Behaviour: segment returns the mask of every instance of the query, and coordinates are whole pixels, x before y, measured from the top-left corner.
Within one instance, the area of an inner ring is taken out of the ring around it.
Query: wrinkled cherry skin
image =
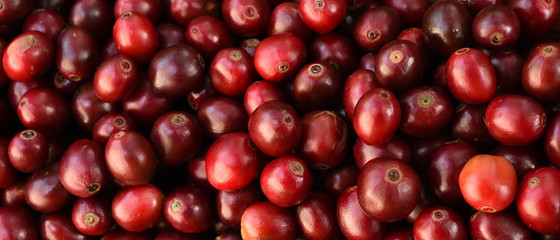
[[[264,32],[267,28],[271,12],[270,7],[267,0],[224,0],[221,5],[221,14],[226,24],[230,30],[238,36],[245,37],[252,37],[260,33]]]
[[[265,200],[264,196],[260,188],[257,184],[251,184],[246,186],[235,191],[219,191],[216,197],[216,207],[218,216],[221,222],[230,227],[239,228],[241,223],[241,219],[242,215],[247,208],[253,204],[257,202]]]
[[[244,94],[244,104],[243,104],[249,117],[253,113],[255,109],[266,102],[274,100],[285,101],[285,97],[283,91],[277,86],[267,81],[260,80],[252,83],[246,90]]]
[[[294,213],[288,208],[279,207],[270,202],[265,201],[252,204],[243,214],[241,220],[241,234],[243,239],[247,240],[270,239],[295,239],[299,227]]]
[[[27,180],[25,186],[25,196],[27,204],[36,211],[43,213],[48,213],[55,212],[62,209],[71,203],[73,196],[62,185],[59,179],[58,168],[58,163],[53,163],[40,170],[33,173]]]
[[[113,217],[119,226],[128,231],[133,232],[138,232],[146,230],[157,224],[161,220],[163,213],[162,211],[164,203],[164,195],[155,185],[149,184],[125,187],[117,193],[113,199],[111,208]]]
[[[315,110],[324,108],[330,104],[335,99],[336,99],[342,90],[343,84],[343,80],[335,67],[325,62],[312,62],[303,67],[298,73],[293,81],[294,95],[297,104],[307,110]]]
[[[436,206],[427,209],[422,213],[414,223],[413,230],[414,239],[421,240],[436,239],[465,240],[469,239],[469,236],[467,226],[457,211],[447,206]]]
[[[7,162],[8,167],[17,169],[18,171],[25,172],[34,172],[42,168],[47,163],[49,154],[49,138],[40,132],[29,129],[18,132],[11,140],[10,140],[5,149],[9,162]],[[15,177],[12,173],[12,178]],[[9,178],[9,175],[5,176]]]
[[[25,82],[29,81],[47,71],[51,65],[55,54],[55,50],[52,41],[44,34],[37,31],[29,31],[19,35],[8,44],[3,54],[3,67],[4,71],[9,78],[14,81]]]
[[[2,3],[2,11],[0,11],[0,24],[14,24],[22,20],[31,12],[33,5],[33,0],[3,0]]]
[[[154,54],[157,52],[159,45],[157,32],[153,24],[150,19],[140,13],[134,12],[125,12],[115,21],[113,29],[113,38],[117,47],[120,52],[134,60],[137,64],[142,65],[148,63]]]
[[[98,98],[103,101],[112,103],[122,101],[131,94],[137,84],[139,77],[138,68],[132,59],[124,55],[118,55],[102,62],[97,68],[94,75],[93,82],[95,93]]]
[[[532,170],[527,173],[520,182],[518,194],[516,201],[517,212],[525,224],[534,231],[544,234],[560,234],[560,194],[557,190],[560,186],[560,171],[554,168],[548,167],[541,167]]]
[[[254,65],[259,75],[265,80],[273,82],[283,82],[294,76],[306,62],[308,51],[303,41],[296,35],[288,32],[270,36],[262,40],[256,48],[254,58]],[[291,46],[288,48],[284,47],[286,46]]]
[[[136,12],[145,16],[154,24],[159,20],[161,9],[160,11],[161,5],[159,0],[138,0],[134,1],[126,0],[116,0],[113,7],[114,18],[117,19],[125,12]]]
[[[355,131],[362,141],[369,145],[377,145],[385,142],[391,138],[398,128],[401,120],[401,108],[398,100],[392,92],[382,88],[376,88],[369,91],[362,96],[355,107],[353,119],[353,125]]]
[[[548,124],[544,137],[544,148],[548,161],[553,165],[560,168],[560,143],[556,140],[560,138],[560,113],[554,113],[550,118]]]
[[[423,75],[425,68],[425,64],[424,55],[418,46],[409,41],[403,40],[395,40],[383,46],[378,52],[375,67],[375,75],[380,86],[393,92],[398,93],[405,91],[416,85]]]
[[[379,86],[374,72],[366,69],[358,69],[349,76],[344,83],[343,94],[343,101],[344,109],[348,119],[352,120],[355,107],[360,98],[368,91]]]
[[[56,64],[57,68],[62,75],[69,80],[79,82],[88,80],[93,74],[95,70],[98,58],[98,48],[94,38],[83,28],[72,26],[67,26],[60,34],[56,47]]]
[[[273,160],[267,164],[261,172],[260,183],[262,190],[267,199],[276,205],[282,207],[289,207],[294,206],[302,202],[310,192],[312,180],[311,170],[304,161],[297,157],[288,155]]]
[[[560,18],[560,5],[558,1],[538,0],[511,0],[506,2],[510,8],[514,10],[520,21],[521,25],[522,34],[527,37],[535,39],[541,38],[552,30]]]
[[[215,217],[215,206],[210,195],[199,188],[187,186],[183,186],[175,189],[166,197],[163,208],[163,212],[168,222],[175,228],[180,231],[188,233],[195,233],[202,232],[210,228],[213,224]]]
[[[356,185],[358,177],[360,170],[353,162],[347,160],[333,168],[326,171],[324,176],[321,179],[323,183],[322,185],[325,190],[334,196],[338,196],[347,188]]]
[[[411,162],[411,151],[408,143],[401,137],[397,135],[394,135],[387,141],[378,145],[368,145],[361,140],[362,139],[357,139],[353,149],[353,154],[354,160],[357,166],[362,169],[365,164],[370,161],[377,158],[384,157],[388,157],[400,160],[408,164]]]
[[[10,161],[9,154],[8,155],[9,147],[9,141],[5,139],[0,139],[0,188],[4,188],[10,186],[16,179],[18,173],[16,169],[15,169]]]
[[[315,32],[320,34],[324,34],[330,32],[340,23],[341,23],[347,12],[346,0],[300,0],[298,4],[298,10],[300,14],[301,18],[305,25]]]
[[[521,33],[521,27],[519,19],[514,11],[510,8],[504,5],[499,4],[497,5],[493,5],[483,9],[475,16],[472,23],[473,35],[475,41],[483,47],[492,50],[504,50],[511,49]]]
[[[0,209],[0,236],[5,239],[22,240],[36,240],[40,239],[35,219],[27,209],[22,207],[12,206],[2,206]]]
[[[446,143],[437,148],[433,155],[433,160],[431,161],[428,174],[431,187],[438,199],[442,202],[449,205],[456,206],[464,205],[466,203],[459,187],[459,176],[461,170],[468,160],[479,153],[475,147],[464,141],[459,140]]]
[[[364,211],[369,216],[383,222],[394,222],[403,219],[413,210],[420,195],[421,189],[421,185],[420,180],[416,172],[407,164],[395,159],[389,158],[384,158],[373,161],[369,161],[362,169],[358,178],[357,187],[358,200]]]
[[[522,85],[522,73],[523,69],[524,61],[523,57],[518,53],[514,51],[501,51],[499,52],[494,52],[489,56],[492,63],[494,67],[495,72],[497,81],[497,86],[496,95],[503,94],[519,94],[523,92]]]
[[[479,154],[469,159],[462,169],[459,175],[459,184],[462,195],[468,204],[479,211],[490,212],[497,212],[505,209],[514,201],[517,191],[517,178],[515,169],[511,163],[505,158],[501,156]]]
[[[404,25],[411,27],[418,27],[421,25],[424,14],[429,7],[430,6],[430,2],[426,0],[384,0],[384,5],[392,8],[396,10],[399,14],[402,20]]]
[[[28,15],[24,23],[22,28],[23,32],[34,31],[38,31],[44,33],[50,39],[53,44],[56,43],[60,33],[65,28],[66,22],[65,18],[55,11],[48,9],[38,8],[40,9],[35,9],[32,13]]]
[[[490,100],[495,93],[497,86],[496,76],[490,59],[481,51],[471,48],[464,48],[459,50],[458,50],[450,56],[446,64],[446,74],[445,72],[448,87],[453,97],[459,101],[470,104],[477,104],[484,103]]]
[[[422,26],[425,40],[428,46],[433,52],[445,57],[449,56],[458,49],[466,47],[471,43],[471,17],[468,11],[463,5],[452,0],[445,0],[436,2],[428,8],[423,18]]]
[[[79,240],[86,239],[90,239],[90,237],[78,231],[72,222],[71,218],[67,212],[58,212],[44,216],[39,222],[39,227],[41,232],[41,236],[45,239],[74,239]]]
[[[451,98],[442,90],[436,87],[423,86],[411,89],[405,93],[400,98],[400,104],[402,112],[402,118],[399,129],[406,134],[410,136],[423,137],[437,134],[439,132],[449,125],[452,119],[453,113],[453,104]]]
[[[205,66],[202,57],[196,49],[190,46],[181,44],[172,46],[159,51],[151,60],[149,67],[149,78],[153,87],[153,91],[158,95],[162,97],[174,98],[186,96],[188,92],[194,89],[197,85],[201,83]]]
[[[298,3],[294,2],[284,2],[277,5],[273,10],[270,17],[268,28],[268,36],[270,36],[282,33],[289,32],[294,34],[301,38],[306,43],[310,42],[314,35],[313,31],[308,28],[300,17],[298,7]]]
[[[357,50],[352,41],[342,34],[334,33],[330,33],[317,36],[310,45],[310,56],[312,61],[319,61],[326,62],[335,67],[340,72],[340,76],[344,78],[350,74],[358,67],[358,55]]]
[[[520,146],[526,146],[538,140],[544,132],[546,124],[546,115],[543,107],[536,101],[529,97],[521,95],[513,95],[508,94],[495,97],[488,105],[485,115],[485,123],[491,136],[499,142],[505,145]]]
[[[522,84],[524,92],[535,99],[544,104],[554,104],[560,101],[560,69],[557,67],[560,63],[560,44],[556,43],[543,43],[533,48],[523,64],[522,77]]]
[[[206,60],[210,60],[219,51],[224,48],[231,47],[235,44],[234,41],[233,35],[223,21],[211,16],[199,16],[191,21],[188,25],[185,33],[188,44],[192,46],[203,55]]]
[[[81,232],[87,235],[94,236],[105,234],[113,227],[114,221],[111,215],[111,202],[104,196],[93,196],[95,197],[83,198],[78,198],[75,202],[72,208],[72,221],[75,227]]]
[[[297,207],[296,213],[299,225],[305,236],[309,239],[335,239],[341,235],[338,225],[336,213],[336,199],[324,192],[316,191],[309,194],[309,196],[301,203]]]
[[[99,119],[105,115],[110,113],[120,111],[120,103],[111,103],[105,102],[101,100],[96,96],[94,86],[92,82],[86,82],[75,92],[71,104],[72,114],[76,122],[83,128],[87,130],[91,130]]]
[[[197,114],[197,118],[200,125],[207,135],[215,139],[227,133],[240,132],[247,132],[247,127],[248,117],[241,102],[237,99],[225,97],[216,97],[203,102],[199,108]]]
[[[156,173],[156,155],[152,146],[148,140],[143,136],[136,132],[126,130],[122,130],[110,136],[105,148],[105,158],[108,170],[114,176],[116,180],[125,185],[139,185],[149,183]]]
[[[374,240],[381,239],[385,231],[386,226],[385,224],[366,215],[359,203],[356,186],[348,188],[341,193],[337,201],[336,211],[338,223],[341,231],[346,238],[350,240]]]
[[[104,157],[103,147],[91,140],[87,139],[82,139],[74,142],[67,148],[59,163],[59,177],[62,184],[70,193],[79,197],[89,197],[95,194],[104,188],[108,181],[109,176]]]
[[[67,127],[67,124],[70,119],[70,112],[68,104],[64,97],[54,89],[42,88],[35,88],[25,93],[21,98],[18,105],[17,113],[22,124],[27,128],[36,130],[48,135],[57,133]]]
[[[500,238],[509,239],[517,239],[519,240],[532,238],[530,229],[526,226],[515,212],[506,210],[504,211],[493,213],[477,212],[472,215],[469,220],[469,225],[471,236],[475,239],[496,239]]]
[[[136,130],[136,124],[132,118],[128,115],[123,113],[108,113],[99,119],[95,124],[92,130],[92,139],[100,145],[104,146],[110,137],[115,133],[121,130]]]
[[[97,41],[103,43],[112,34],[111,30],[114,22],[112,12],[108,2],[103,0],[78,0],[80,1],[75,1],[70,11],[68,19],[70,25],[81,27],[87,30],[95,37]]]
[[[135,122],[142,126],[152,126],[158,118],[172,109],[173,99],[160,96],[155,92],[153,87],[149,80],[147,72],[141,72],[139,78],[139,82],[133,91],[122,103],[122,108],[124,112],[133,118]]]
[[[245,51],[239,48],[227,48],[219,51],[214,57],[210,65],[209,70],[210,77],[213,87],[224,95],[233,97],[242,96],[251,83],[257,79],[257,73],[254,67],[252,57]]]
[[[162,116],[153,124],[150,136],[150,140],[158,157],[158,160],[167,165],[176,165],[184,163],[188,161],[194,157],[202,147],[203,132],[201,129],[195,116],[185,112],[177,111],[173,111]]]
[[[348,148],[347,137],[348,139],[348,129],[345,121],[334,112],[330,111],[315,111],[305,114],[301,119],[302,124],[301,129],[301,138],[299,143],[295,150],[297,156],[301,157],[312,169],[319,170],[324,170],[335,167],[343,161],[346,155]]]
[[[369,52],[375,53],[390,41],[394,40],[400,31],[401,25],[400,15],[392,8],[384,6],[380,6],[372,9],[368,9],[365,13],[363,13],[357,21],[354,28],[353,33],[354,40],[358,46]]]
[[[253,113],[249,119],[248,126],[248,131],[251,139],[262,152],[270,156],[277,157],[288,154],[296,147],[300,140],[301,136],[301,121],[299,116],[295,110],[289,105],[286,103],[278,101],[269,101],[258,107]]]
[[[213,187],[222,191],[234,191],[246,186],[258,177],[262,166],[262,154],[254,145],[250,139],[248,134],[243,132],[238,132],[220,136],[210,147],[206,155],[206,172],[208,180]]]

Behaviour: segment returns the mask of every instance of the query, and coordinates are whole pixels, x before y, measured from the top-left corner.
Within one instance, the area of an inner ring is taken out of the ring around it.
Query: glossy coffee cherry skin
[[[264,201],[262,202],[258,202],[250,206],[243,214],[241,221],[241,234],[243,239],[251,240],[255,240],[264,238],[269,239],[293,239],[296,237],[298,229],[298,224],[294,213],[288,208],[279,207],[268,201]]]
[[[484,115],[486,111],[487,105],[483,104],[467,104],[461,103],[456,106],[452,122],[450,123],[451,131],[453,137],[467,142],[477,147],[484,146],[492,146],[496,144],[496,142],[490,135],[484,121]]]
[[[109,180],[109,174],[106,165],[102,146],[91,140],[87,139],[82,139],[74,142],[67,148],[59,163],[59,177],[63,186],[71,193],[79,197],[89,197],[95,194],[104,188]]]
[[[314,35],[313,31],[310,30],[305,24],[301,18],[298,8],[298,2],[283,2],[275,6],[271,14],[268,26],[268,35],[270,36],[286,32],[290,32],[296,35],[302,39],[306,43],[310,42]]]
[[[265,200],[259,185],[253,183],[234,191],[219,191],[216,196],[216,204],[217,214],[221,222],[230,227],[239,228],[241,223],[241,219],[242,215],[247,208],[253,204],[261,201]]]
[[[447,206],[437,206],[425,209],[414,223],[413,229],[414,239],[422,240],[433,239],[443,239],[464,240],[469,239],[469,236],[467,226],[457,211]]]
[[[0,24],[14,24],[22,20],[31,12],[33,5],[33,0],[7,0],[2,2],[2,10],[0,13]]]
[[[3,68],[7,76],[14,81],[27,82],[39,76],[48,70],[55,55],[55,51],[52,41],[44,34],[37,31],[29,31],[19,35],[10,42],[6,48],[3,55]]]
[[[306,26],[315,32],[320,34],[324,34],[332,31],[343,19],[346,14],[347,8],[346,1],[340,0],[303,0],[298,2],[298,9],[301,17]]]
[[[265,80],[273,82],[282,82],[286,81],[295,75],[305,63],[308,53],[307,47],[299,37],[291,33],[282,33],[276,35],[270,36],[262,40],[256,48],[254,58],[254,65],[259,75]],[[285,46],[291,46],[287,50]]]
[[[444,129],[451,122],[453,114],[453,104],[451,98],[442,90],[436,87],[417,87],[411,89],[402,95],[401,94],[400,102],[402,113],[402,120],[399,129],[409,136],[422,137],[434,135]]]
[[[336,214],[336,199],[325,192],[316,191],[310,193],[306,200],[299,204],[297,208],[296,213],[299,225],[304,235],[310,239],[334,239],[341,236],[341,233],[339,229]]]
[[[513,211],[508,210],[494,213],[477,212],[472,215],[469,220],[469,226],[471,235],[475,239],[494,239],[502,237],[510,239],[531,239],[531,231],[522,221],[518,215]]]
[[[226,25],[223,21],[214,17],[204,15],[195,18],[187,25],[185,33],[188,44],[192,46],[201,53],[205,60],[210,61],[217,52],[224,48],[233,47],[235,43],[234,40],[233,35]]]
[[[131,58],[136,63],[140,65],[148,63],[153,55],[157,52],[159,45],[157,32],[152,22],[147,17],[140,13],[134,12],[125,12],[116,20],[113,29],[113,37],[117,47],[121,53]]]
[[[95,71],[98,59],[98,48],[94,38],[86,30],[79,27],[72,26],[68,26],[61,32],[57,42],[56,43],[56,54],[55,59],[57,68],[62,75],[69,80],[79,82],[89,80]]]
[[[40,239],[39,234],[35,220],[33,216],[30,211],[23,207],[11,206],[2,206],[0,209],[0,235],[6,239],[23,240],[35,240]]]
[[[221,12],[225,22],[229,29],[238,36],[245,37],[252,37],[264,32],[267,28],[271,12],[269,4],[267,0],[224,0],[221,5]]]
[[[544,104],[553,104],[560,101],[560,82],[559,80],[560,72],[557,67],[560,62],[560,44],[556,43],[544,43],[533,48],[527,57],[523,65],[522,75],[522,84],[524,92],[529,96]]]
[[[151,22],[155,24],[159,20],[161,9],[161,5],[159,1],[155,0],[144,0],[136,1],[120,0],[116,0],[113,7],[114,18],[117,19],[125,12],[136,12],[141,14],[147,17]]]
[[[197,119],[202,128],[211,138],[216,139],[225,134],[237,132],[247,132],[247,127],[248,117],[241,102],[237,99],[226,97],[217,97],[208,100],[201,104],[197,113]]]
[[[168,10],[169,14],[173,21],[185,27],[189,24],[190,21],[199,16],[206,15],[210,15],[213,13],[209,10],[212,10],[211,7],[213,1],[203,0],[178,0],[174,1],[168,1],[169,3]]]
[[[140,126],[151,126],[161,116],[172,110],[173,99],[171,98],[161,96],[156,93],[153,86],[150,82],[147,72],[141,72],[139,82],[134,90],[127,98],[122,101],[122,110],[127,114]]]
[[[78,240],[89,239],[88,236],[78,231],[74,225],[73,226],[72,220],[68,212],[57,212],[55,213],[51,213],[47,215],[43,216],[39,222],[39,227],[42,236],[46,239],[74,239]]]
[[[199,233],[211,228],[215,218],[215,206],[210,194],[199,188],[188,186],[183,186],[173,190],[165,199],[163,210],[164,215],[168,222],[176,229],[182,232],[189,233]]]
[[[247,89],[244,94],[244,103],[245,109],[249,117],[253,113],[255,109],[266,102],[274,100],[285,101],[285,96],[281,88],[267,81],[261,80],[252,83]]]
[[[357,188],[358,200],[364,211],[367,215],[377,220],[384,222],[394,222],[405,218],[413,210],[420,195],[421,187],[420,179],[415,171],[407,164],[395,159],[387,158],[383,158],[366,163],[362,169],[358,178]]]
[[[201,148],[202,145],[201,140],[203,137],[203,133],[196,119],[196,117],[186,112],[178,111],[173,111],[162,116],[153,124],[150,136],[150,140],[158,157],[161,162],[167,165],[176,165],[187,162],[195,156]]]
[[[57,133],[66,127],[70,119],[70,112],[68,104],[64,97],[54,89],[42,88],[35,88],[25,93],[20,100],[17,109],[17,113],[22,124],[27,128],[36,130],[48,135],[52,135]]]
[[[49,148],[49,142],[48,137],[41,133],[30,129],[19,131],[10,141],[8,145],[6,145],[6,151],[9,162],[8,164],[19,171],[24,172],[34,172],[42,168],[48,162]]]
[[[156,154],[150,142],[143,136],[136,132],[126,130],[122,130],[112,135],[109,139],[105,147],[105,158],[108,170],[116,180],[125,185],[142,185],[150,182],[156,173]]]
[[[419,47],[410,41],[402,40],[396,40],[386,44],[379,50],[375,64],[375,73],[377,81],[381,87],[385,88],[393,92],[398,93],[403,92],[411,88],[417,84],[421,78],[425,70],[425,63],[424,56]]]
[[[149,65],[149,78],[154,92],[161,97],[174,98],[186,96],[188,92],[192,91],[197,85],[201,83],[205,66],[202,57],[196,49],[191,46],[182,44],[180,45],[175,45],[164,49],[156,53]]]
[[[493,66],[489,58],[481,51],[471,48],[462,48],[453,53],[449,58],[446,64],[446,76],[448,88],[455,99],[462,102],[470,104],[478,104],[488,102],[493,96],[497,87],[497,81]]]
[[[403,26],[416,27],[421,26],[424,14],[429,7],[431,2],[424,0],[384,0],[384,5],[388,6],[396,10],[399,14],[403,22]]]
[[[212,84],[212,86],[224,95],[233,97],[242,96],[251,83],[257,79],[257,73],[254,67],[252,57],[245,51],[239,48],[227,48],[219,51],[213,59],[210,65],[209,70],[210,77]]]
[[[36,211],[43,213],[51,213],[62,209],[70,204],[73,199],[73,195],[71,194],[63,187],[59,178],[58,169],[58,163],[53,163],[35,172],[26,180],[24,192],[26,201],[29,207]]]
[[[560,145],[557,140],[560,135],[560,114],[555,113],[548,119],[548,126],[545,131],[544,140],[544,148],[546,156],[549,162],[556,167],[560,167]]]
[[[262,152],[270,156],[279,157],[290,153],[296,147],[300,140],[301,136],[301,120],[298,114],[291,106],[286,103],[278,101],[270,101],[263,104],[255,110],[249,119],[248,125],[249,135],[251,139]]]
[[[521,95],[506,94],[500,95],[491,100],[486,110],[485,117],[485,122],[491,136],[499,142],[505,145],[520,146],[526,146],[536,141],[541,137],[545,130],[546,124],[546,114],[544,108],[536,101],[529,97]]]
[[[328,63],[324,62],[312,62],[303,67],[296,76],[293,82],[294,94],[297,104],[305,109],[314,110],[323,108],[329,105],[339,94],[342,90],[343,84],[343,80],[340,74],[335,67]]]
[[[23,24],[22,28],[23,32],[34,31],[38,31],[44,33],[50,39],[53,44],[56,43],[59,36],[61,32],[65,28],[66,24],[66,19],[57,12],[53,10],[44,8],[38,8],[28,15]]]
[[[241,132],[237,132],[224,135],[218,138],[210,147],[206,155],[206,173],[209,183],[215,188],[222,191],[234,191],[246,186],[258,177],[262,166],[262,154],[255,146],[247,133]]]
[[[112,103],[121,101],[130,95],[139,81],[139,76],[137,64],[130,58],[124,55],[118,55],[102,62],[97,68],[94,75],[93,83],[96,96],[102,101]]]
[[[294,206],[302,202],[306,198],[310,191],[312,178],[311,171],[305,162],[297,157],[288,155],[273,160],[267,164],[261,172],[260,183],[262,191],[268,200],[278,206],[283,207],[289,207]]]
[[[79,1],[75,1],[71,8],[68,18],[69,24],[72,25],[84,28],[92,34],[98,42],[105,42],[111,35],[113,27],[114,19],[109,3],[103,0]]]
[[[338,198],[336,208],[338,226],[345,237],[350,240],[382,239],[380,238],[385,234],[386,226],[384,223],[372,218],[365,213],[359,203],[356,186],[351,186],[343,191]]]
[[[118,225],[124,229],[131,232],[140,232],[148,229],[156,225],[163,215],[164,195],[155,185],[149,184],[125,187],[118,192],[113,199],[111,208],[113,217]]]
[[[429,49],[441,56],[448,57],[456,51],[467,46],[471,43],[471,17],[468,11],[463,5],[452,0],[437,1],[427,9],[422,22],[422,28],[424,33],[424,37]]]
[[[537,39],[544,36],[552,30],[560,18],[560,5],[558,2],[545,0],[540,1],[513,0],[507,1],[507,5],[514,10],[520,21],[523,35],[530,38]]]
[[[365,143],[360,139],[357,139],[354,145],[353,149],[353,153],[354,161],[358,168],[362,169],[364,165],[368,162],[381,157],[388,157],[400,160],[408,164],[411,162],[411,150],[408,142],[402,137],[398,135],[394,135],[387,141],[381,144],[377,145],[369,145]]]
[[[343,92],[343,103],[345,112],[347,117],[352,120],[355,107],[360,98],[368,91],[379,86],[374,72],[370,70],[366,69],[358,69],[349,76],[344,83]]]
[[[354,129],[362,141],[369,145],[377,145],[383,143],[391,138],[398,128],[401,118],[401,108],[397,98],[394,94],[387,90],[382,88],[376,88],[369,91],[362,96],[355,107],[353,119],[353,123]]]
[[[521,26],[518,17],[512,9],[502,4],[490,6],[480,11],[474,18],[472,24],[474,40],[482,47],[493,50],[506,50],[511,49],[521,34]]]
[[[132,118],[128,115],[123,113],[109,113],[100,118],[95,124],[92,130],[92,140],[103,146],[104,146],[110,137],[117,132],[121,130],[136,130],[136,124]]]
[[[342,78],[345,78],[358,68],[359,58],[357,48],[350,38],[342,34],[333,32],[327,34],[316,36],[311,43],[309,48],[311,61],[319,61],[326,62],[334,66],[339,71]]]
[[[98,195],[87,198],[78,198],[74,203],[72,210],[72,221],[75,227],[81,232],[87,235],[96,236],[104,234],[108,232],[114,224],[114,221],[111,215],[111,200],[103,196]]]
[[[306,114],[301,118],[302,124],[302,133],[300,142],[295,150],[297,156],[301,157],[311,168],[318,170],[326,170],[337,166],[344,160],[348,147],[348,129],[344,120],[333,111],[313,111]]]
[[[354,41],[363,49],[369,52],[376,53],[387,43],[395,39],[399,32],[401,27],[401,22],[400,17],[396,11],[389,7],[382,6],[366,10],[356,22],[353,32]]]

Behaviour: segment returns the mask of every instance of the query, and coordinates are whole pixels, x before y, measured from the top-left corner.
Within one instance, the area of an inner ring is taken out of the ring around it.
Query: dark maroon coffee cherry
[[[13,206],[2,206],[0,209],[0,236],[7,239],[20,240],[35,240],[40,239],[35,219],[27,209],[23,207]]]
[[[301,69],[296,76],[293,82],[294,94],[297,104],[308,110],[314,110],[324,108],[330,104],[335,99],[336,99],[342,90],[343,82],[341,75],[334,66],[324,62],[315,62],[308,64]]]
[[[57,42],[56,43],[56,55],[55,59],[57,68],[62,76],[72,81],[79,82],[89,80],[93,74],[97,66],[98,56],[98,48],[94,38],[84,29],[74,26],[68,26],[61,32]]]
[[[418,46],[409,41],[403,40],[396,40],[386,44],[379,50],[375,64],[375,73],[377,81],[381,87],[385,88],[395,93],[401,93],[411,88],[417,84],[421,78],[425,70],[425,64],[424,55]]]
[[[36,211],[44,213],[48,213],[55,212],[62,209],[72,202],[73,196],[63,186],[59,178],[58,169],[59,168],[58,163],[53,163],[33,173],[27,180],[25,186],[25,196],[27,204]]]
[[[471,17],[468,11],[463,5],[452,0],[447,0],[443,1],[439,1],[430,6],[425,13],[422,24],[422,28],[424,32],[424,37],[430,50],[442,56],[447,57],[457,50],[468,46],[471,42]]]
[[[49,140],[45,134],[29,129],[18,132],[10,141],[6,147],[6,151],[9,162],[8,164],[19,171],[26,172],[34,172],[42,168],[47,162],[49,154]]]
[[[215,216],[215,207],[212,199],[209,194],[198,188],[188,186],[184,186],[175,189],[166,197],[163,208],[163,212],[168,222],[175,228],[183,232],[190,233],[197,233],[202,232],[210,228],[214,222]]]

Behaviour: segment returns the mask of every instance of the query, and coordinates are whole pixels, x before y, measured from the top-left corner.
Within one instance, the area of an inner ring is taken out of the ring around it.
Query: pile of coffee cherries
[[[0,239],[20,240],[49,239],[159,240],[254,239],[366,239],[370,240],[425,239],[560,239],[560,93],[560,3],[556,0],[192,0],[0,0],[0,233]]]

